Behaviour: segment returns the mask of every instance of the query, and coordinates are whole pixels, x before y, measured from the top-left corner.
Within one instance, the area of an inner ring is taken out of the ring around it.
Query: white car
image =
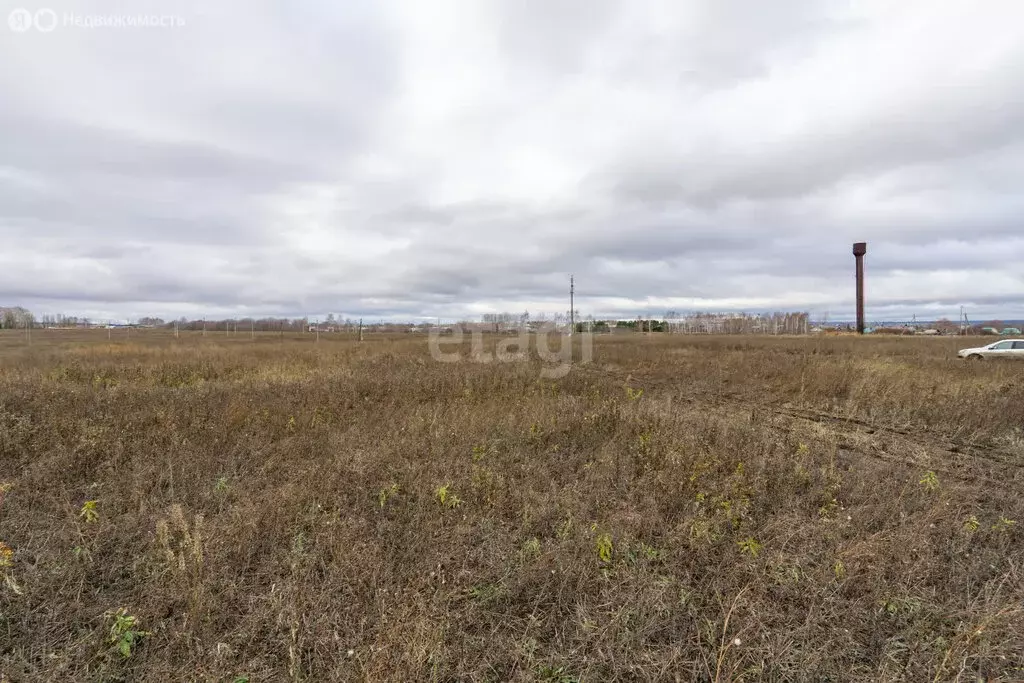
[[[959,357],[973,360],[977,360],[993,358],[1002,358],[1019,359],[1024,360],[1024,340],[1012,339],[1006,339],[997,341],[982,347],[963,349],[958,352]]]

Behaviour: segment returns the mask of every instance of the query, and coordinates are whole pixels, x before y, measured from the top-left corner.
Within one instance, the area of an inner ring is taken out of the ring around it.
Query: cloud
[[[834,0],[638,2],[565,0],[307,3],[91,0],[52,6],[61,21],[52,32],[3,33],[0,80],[0,304],[112,318],[147,315],[350,315],[371,318],[458,318],[493,311],[564,312],[568,274],[576,275],[578,309],[604,317],[691,309],[806,310],[841,318],[853,312],[851,241],[868,240],[868,316],[956,315],[963,304],[980,317],[1024,318],[1018,217],[1024,208],[1024,8],[1012,0],[992,0],[981,13],[969,2]],[[65,21],[68,16],[173,15],[170,27],[83,27]],[[0,0],[0,14],[14,10],[13,0]]]

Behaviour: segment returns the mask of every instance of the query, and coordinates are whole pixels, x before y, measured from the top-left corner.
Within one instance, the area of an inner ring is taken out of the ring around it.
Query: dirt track
[[[985,444],[960,441],[927,430],[914,431],[782,402],[755,400],[734,391],[716,395],[696,394],[680,381],[648,372],[629,372],[622,369],[589,365],[584,368],[594,375],[649,392],[650,397],[668,397],[703,411],[731,417],[741,415],[770,429],[791,433],[801,423],[826,425],[836,434],[839,457],[853,455],[870,458],[915,469],[929,469],[948,477],[1018,491],[1024,484],[1024,454]]]

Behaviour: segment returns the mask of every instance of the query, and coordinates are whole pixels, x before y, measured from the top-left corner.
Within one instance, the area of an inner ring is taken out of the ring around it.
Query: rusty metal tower
[[[865,329],[864,308],[864,257],[866,253],[866,242],[858,242],[853,244],[853,253],[856,263],[856,307],[857,329],[858,334],[863,334]]]

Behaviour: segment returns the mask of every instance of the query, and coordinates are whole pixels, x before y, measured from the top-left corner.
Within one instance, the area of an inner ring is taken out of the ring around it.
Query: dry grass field
[[[562,379],[543,379],[540,362],[443,364],[432,360],[425,337],[380,338],[208,336],[116,331],[70,332],[0,335],[0,666],[5,681],[746,681],[1024,681],[1024,364],[958,361],[954,351],[975,340],[914,338],[607,337],[596,340],[592,363],[577,365]]]

